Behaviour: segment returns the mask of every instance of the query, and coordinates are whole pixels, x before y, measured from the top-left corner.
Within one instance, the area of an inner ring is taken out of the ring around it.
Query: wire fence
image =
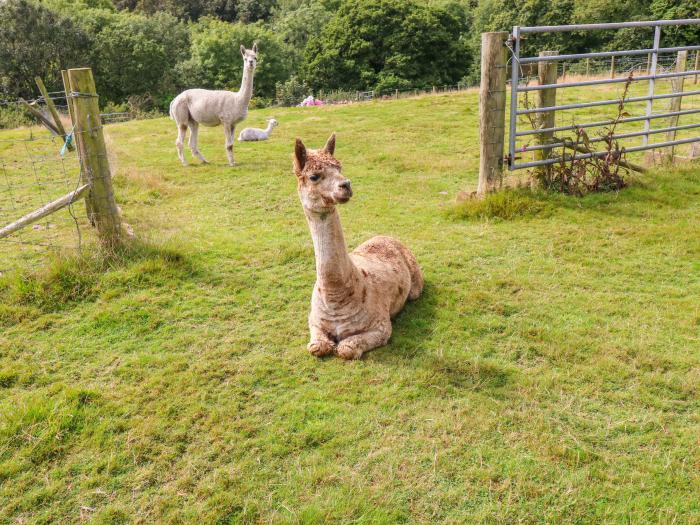
[[[34,126],[0,131],[0,228],[4,228],[33,212],[80,188],[82,184],[80,159],[76,149],[70,150],[65,147],[65,138],[54,134],[42,127]],[[0,239],[0,274],[19,267],[27,268],[42,263],[46,258],[56,254],[80,251],[83,244],[91,235],[85,203],[80,200]],[[66,100],[65,93],[55,94],[50,95],[58,107]],[[63,115],[62,120],[66,129],[71,130],[70,119]],[[37,103],[43,103],[43,99],[36,99]],[[17,103],[17,101],[3,101],[7,103]],[[74,129],[71,136],[78,134]]]

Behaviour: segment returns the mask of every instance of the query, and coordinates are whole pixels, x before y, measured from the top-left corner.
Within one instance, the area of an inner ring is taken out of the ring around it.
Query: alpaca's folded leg
[[[347,360],[360,359],[364,353],[379,347],[386,345],[391,335],[392,329],[391,322],[388,320],[378,325],[374,330],[354,335],[342,340],[338,343],[336,351],[339,357]]]
[[[312,325],[310,327],[311,339],[307,346],[307,350],[313,355],[317,357],[328,355],[333,353],[335,349],[335,343],[328,338],[322,330],[317,327]]]

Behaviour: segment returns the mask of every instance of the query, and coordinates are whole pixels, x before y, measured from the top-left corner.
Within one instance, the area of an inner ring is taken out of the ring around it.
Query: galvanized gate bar
[[[610,79],[605,79],[556,84],[547,84],[528,86],[523,86],[518,88],[518,92],[525,92],[549,89],[554,88],[558,89],[562,88],[579,87],[605,84],[624,83],[628,81],[640,81],[673,78],[687,76],[692,76],[696,74],[700,74],[700,71],[693,70],[687,71],[670,73],[666,73],[654,75],[647,75],[636,77],[630,75],[629,77],[618,77]]]
[[[648,93],[649,97],[652,97],[654,93],[655,83],[655,79],[658,62],[658,51],[660,44],[661,26],[656,24],[655,28],[653,48],[651,65],[650,70],[650,75],[653,77],[649,80],[648,89]],[[648,98],[646,105],[646,110],[645,114],[648,116],[652,114],[653,106],[653,98]],[[644,123],[644,129],[647,133],[650,128],[650,121],[648,118]],[[648,134],[643,136],[643,145],[648,145]]]
[[[687,115],[700,113],[700,108],[673,112],[661,113],[648,116],[628,117],[617,120],[613,119],[576,125],[562,126],[556,127],[535,129],[518,132],[516,132],[516,137],[526,136],[550,132],[569,131],[583,128],[600,127],[610,125],[616,122],[619,124],[624,123],[641,121],[649,119],[667,118],[669,117]]]
[[[651,134],[666,133],[670,131],[686,130],[689,129],[700,128],[700,121],[699,123],[655,129],[647,131],[631,132],[630,133],[616,134],[609,137],[605,137],[589,138],[588,143],[594,143],[607,141],[609,138],[617,140],[626,138],[630,138]],[[526,146],[518,150],[521,152],[527,152],[544,149],[549,149],[567,146],[567,143],[563,143],[539,144],[532,146]]]
[[[519,27],[519,34],[553,32],[562,32],[584,30],[595,30],[616,29],[638,27],[671,26],[691,25],[698,24],[699,19],[680,19],[678,20],[637,21],[633,22],[609,23],[579,24],[554,26],[525,26]]]
[[[511,58],[511,102],[509,119],[509,153],[507,157],[509,169],[513,169],[513,165],[515,158],[516,132],[518,112],[517,114],[519,78],[520,66],[519,60],[520,54],[520,28],[517,26],[513,27],[512,41],[514,48],[510,47],[514,54]]]
[[[623,56],[630,56],[647,55],[655,51],[651,49],[630,50],[603,52],[584,53],[552,56],[534,57],[528,57],[520,58],[520,63],[522,64],[554,60],[555,58],[559,60],[570,60],[582,58],[605,58]],[[685,46],[677,47],[659,48],[658,53],[668,53],[686,50],[696,50],[700,49],[700,45],[695,46]]]
[[[647,150],[672,146],[692,143],[700,141],[700,135],[693,138],[655,143],[644,146],[638,146],[620,149],[619,153],[637,152]],[[534,167],[555,164],[561,162],[562,157],[536,161],[528,162],[516,165],[518,169]],[[589,153],[572,156],[568,154],[565,158],[566,161],[588,159],[594,157],[603,157],[609,154],[606,150],[599,152]]]
[[[598,101],[583,103],[577,103],[564,105],[539,108],[532,108],[524,110],[518,110],[515,115],[522,115],[534,113],[593,107],[618,104],[622,101],[619,99],[611,99],[609,100]],[[624,103],[643,102],[651,99],[653,100],[700,95],[700,90],[686,92],[655,95],[650,96],[634,97],[624,99]],[[645,115],[644,120],[648,120],[649,116]]]
[[[699,52],[700,45],[661,47],[661,28],[667,26],[700,25],[700,19],[683,19],[599,24],[580,24],[564,26],[514,27],[509,43],[512,55],[510,126],[508,164],[510,170],[554,164],[562,159],[552,158],[517,164],[515,154],[555,147],[565,147],[566,143],[526,146],[516,149],[518,137],[561,131],[570,131],[579,129],[606,126],[614,123],[643,122],[643,131],[616,134],[613,139],[642,138],[642,145],[624,148],[627,153],[699,141],[700,137],[695,138],[649,144],[649,135],[699,128],[700,124],[686,124],[682,126],[669,126],[655,130],[651,130],[651,120],[660,118],[700,113],[699,109],[653,113],[653,101],[700,95],[700,90],[655,95],[655,80],[697,76],[700,72],[697,67],[690,71],[680,71],[661,73],[657,72],[659,55],[686,50]],[[563,55],[528,57],[520,58],[522,34],[534,33],[621,29],[634,27],[654,29],[653,47],[646,49],[621,50]],[[520,65],[552,60],[558,61],[591,58],[648,55],[650,59],[648,71],[640,76],[623,76],[606,79],[598,79],[564,83],[551,83],[539,85],[520,85]],[[625,83],[648,81],[647,96],[629,97],[623,100],[617,99],[582,102],[535,108],[518,109],[518,94],[524,92]],[[644,116],[627,117],[596,122],[521,131],[517,130],[519,116],[602,106],[637,103],[646,102]],[[568,158],[583,159],[609,154],[602,152]],[[587,142],[602,142],[606,139],[595,137]]]

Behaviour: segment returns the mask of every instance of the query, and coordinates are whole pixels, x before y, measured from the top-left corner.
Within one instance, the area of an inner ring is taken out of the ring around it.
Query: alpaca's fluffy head
[[[349,201],[352,196],[351,182],[341,174],[342,164],[333,156],[335,148],[335,133],[333,133],[322,149],[314,150],[306,148],[301,140],[297,138],[294,153],[294,172],[297,177],[299,197],[305,210],[315,213],[328,213],[332,211],[336,204],[341,204]]]
[[[240,45],[240,49],[244,62],[244,68],[254,70],[256,66],[257,62],[257,51],[258,53],[257,43],[254,43],[252,49],[246,49],[244,45]]]
[[[269,118],[268,120],[268,124],[272,127],[274,128],[275,127],[278,125],[278,121],[277,120],[273,118]]]

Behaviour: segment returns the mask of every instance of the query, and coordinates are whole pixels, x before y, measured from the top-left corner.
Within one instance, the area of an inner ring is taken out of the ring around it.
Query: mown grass
[[[146,246],[119,260],[66,260],[48,265],[44,273],[2,277],[0,298],[0,523],[483,523],[487,524],[700,523],[700,380],[700,174],[697,167],[655,172],[634,179],[625,191],[579,198],[506,192],[501,208],[517,209],[496,220],[450,214],[457,191],[474,189],[477,169],[477,98],[472,93],[352,106],[250,112],[249,126],[273,114],[281,123],[268,143],[236,145],[238,168],[226,167],[221,129],[203,129],[200,147],[213,164],[183,168],[176,163],[173,122],[164,119],[121,124],[108,127],[116,169],[115,187],[124,215]],[[333,129],[338,132],[337,154],[357,194],[340,212],[350,247],[377,233],[396,235],[414,250],[426,273],[426,293],[396,318],[391,344],[354,363],[306,355],[308,305],[314,278],[313,251],[289,166],[294,136],[318,147]],[[519,213],[521,201],[543,213]]]

